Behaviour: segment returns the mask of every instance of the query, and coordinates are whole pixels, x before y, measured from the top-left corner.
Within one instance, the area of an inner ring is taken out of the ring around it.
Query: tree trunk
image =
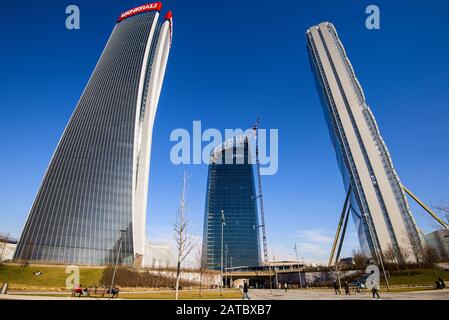
[[[175,300],[178,300],[179,289],[180,273],[180,261],[178,261],[177,265],[176,282],[176,286],[175,290],[176,288]]]
[[[202,290],[202,283],[203,273],[201,269],[200,274],[200,278],[199,291],[199,295],[201,298]]]

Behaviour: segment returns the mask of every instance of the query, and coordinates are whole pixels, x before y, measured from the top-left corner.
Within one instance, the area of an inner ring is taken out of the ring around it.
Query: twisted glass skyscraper
[[[326,22],[310,28],[307,33],[308,50],[312,68],[315,77],[325,116],[336,153],[338,163],[346,190],[351,190],[350,198],[351,210],[358,231],[361,248],[366,253],[375,258],[384,251],[392,248],[399,261],[405,258],[404,252],[408,252],[409,260],[415,260],[421,257],[423,241],[411,212],[399,179],[384,141],[381,136],[375,119],[371,110],[365,101],[365,96],[348,59],[344,48],[333,25]]]
[[[134,8],[121,15],[114,29],[55,151],[31,209],[13,259],[41,262],[98,265],[114,263],[121,242],[120,261],[131,264],[136,254],[144,254],[146,215],[152,129],[171,43],[172,27],[171,12],[167,14],[163,22],[158,18],[162,3],[153,3]]]
[[[221,269],[221,257],[223,245],[224,267],[236,266],[259,266],[260,260],[259,229],[253,167],[247,137],[237,136],[226,141],[212,152],[208,172],[203,239],[203,253],[208,269]],[[223,236],[222,240],[222,211],[224,217]]]

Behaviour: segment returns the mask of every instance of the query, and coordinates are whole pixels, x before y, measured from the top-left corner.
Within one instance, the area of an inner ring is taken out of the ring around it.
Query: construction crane
[[[263,201],[262,186],[260,170],[259,152],[258,137],[258,127],[260,122],[260,118],[257,118],[256,122],[253,127],[253,129],[256,141],[256,161],[258,181],[258,194],[257,198],[259,198],[260,210],[261,222],[262,234],[263,244],[264,260],[265,264],[268,264],[268,254],[267,241],[265,224],[264,209]]]

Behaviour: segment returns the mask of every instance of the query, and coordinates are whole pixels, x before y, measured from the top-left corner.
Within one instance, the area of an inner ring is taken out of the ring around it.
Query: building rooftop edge
[[[156,2],[154,3],[149,3],[138,6],[130,9],[122,13],[117,20],[117,24],[118,23],[128,18],[138,14],[140,13],[152,11],[161,11],[162,7],[162,2]]]

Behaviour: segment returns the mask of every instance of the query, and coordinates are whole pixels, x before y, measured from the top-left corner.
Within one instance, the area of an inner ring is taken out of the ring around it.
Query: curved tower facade
[[[256,266],[260,265],[260,256],[259,231],[255,186],[253,167],[247,137],[237,136],[226,141],[212,152],[208,172],[203,238],[203,253],[208,268],[219,270],[221,265],[222,244],[223,246],[223,267]],[[222,211],[224,216],[223,237],[223,243],[222,238]]]
[[[419,260],[422,252],[423,241],[411,212],[399,179],[386,146],[380,134],[376,121],[370,108],[366,103],[364,94],[341,42],[334,27],[331,23],[326,22],[310,28],[307,33],[308,50],[312,68],[320,95],[324,113],[336,154],[344,185],[347,191],[351,188],[350,200],[352,215],[357,227],[362,251],[375,258],[391,247],[399,261],[404,258],[402,253],[406,251],[410,260]]]
[[[55,263],[69,263],[89,265],[105,265],[114,263],[120,247],[120,262],[131,264],[136,254],[144,255],[147,199],[152,133],[155,116],[171,43],[172,31],[171,11],[167,13],[165,19],[160,19],[161,2],[143,5],[127,11],[120,16],[115,27],[61,138],[40,186],[16,249],[14,260]]]

